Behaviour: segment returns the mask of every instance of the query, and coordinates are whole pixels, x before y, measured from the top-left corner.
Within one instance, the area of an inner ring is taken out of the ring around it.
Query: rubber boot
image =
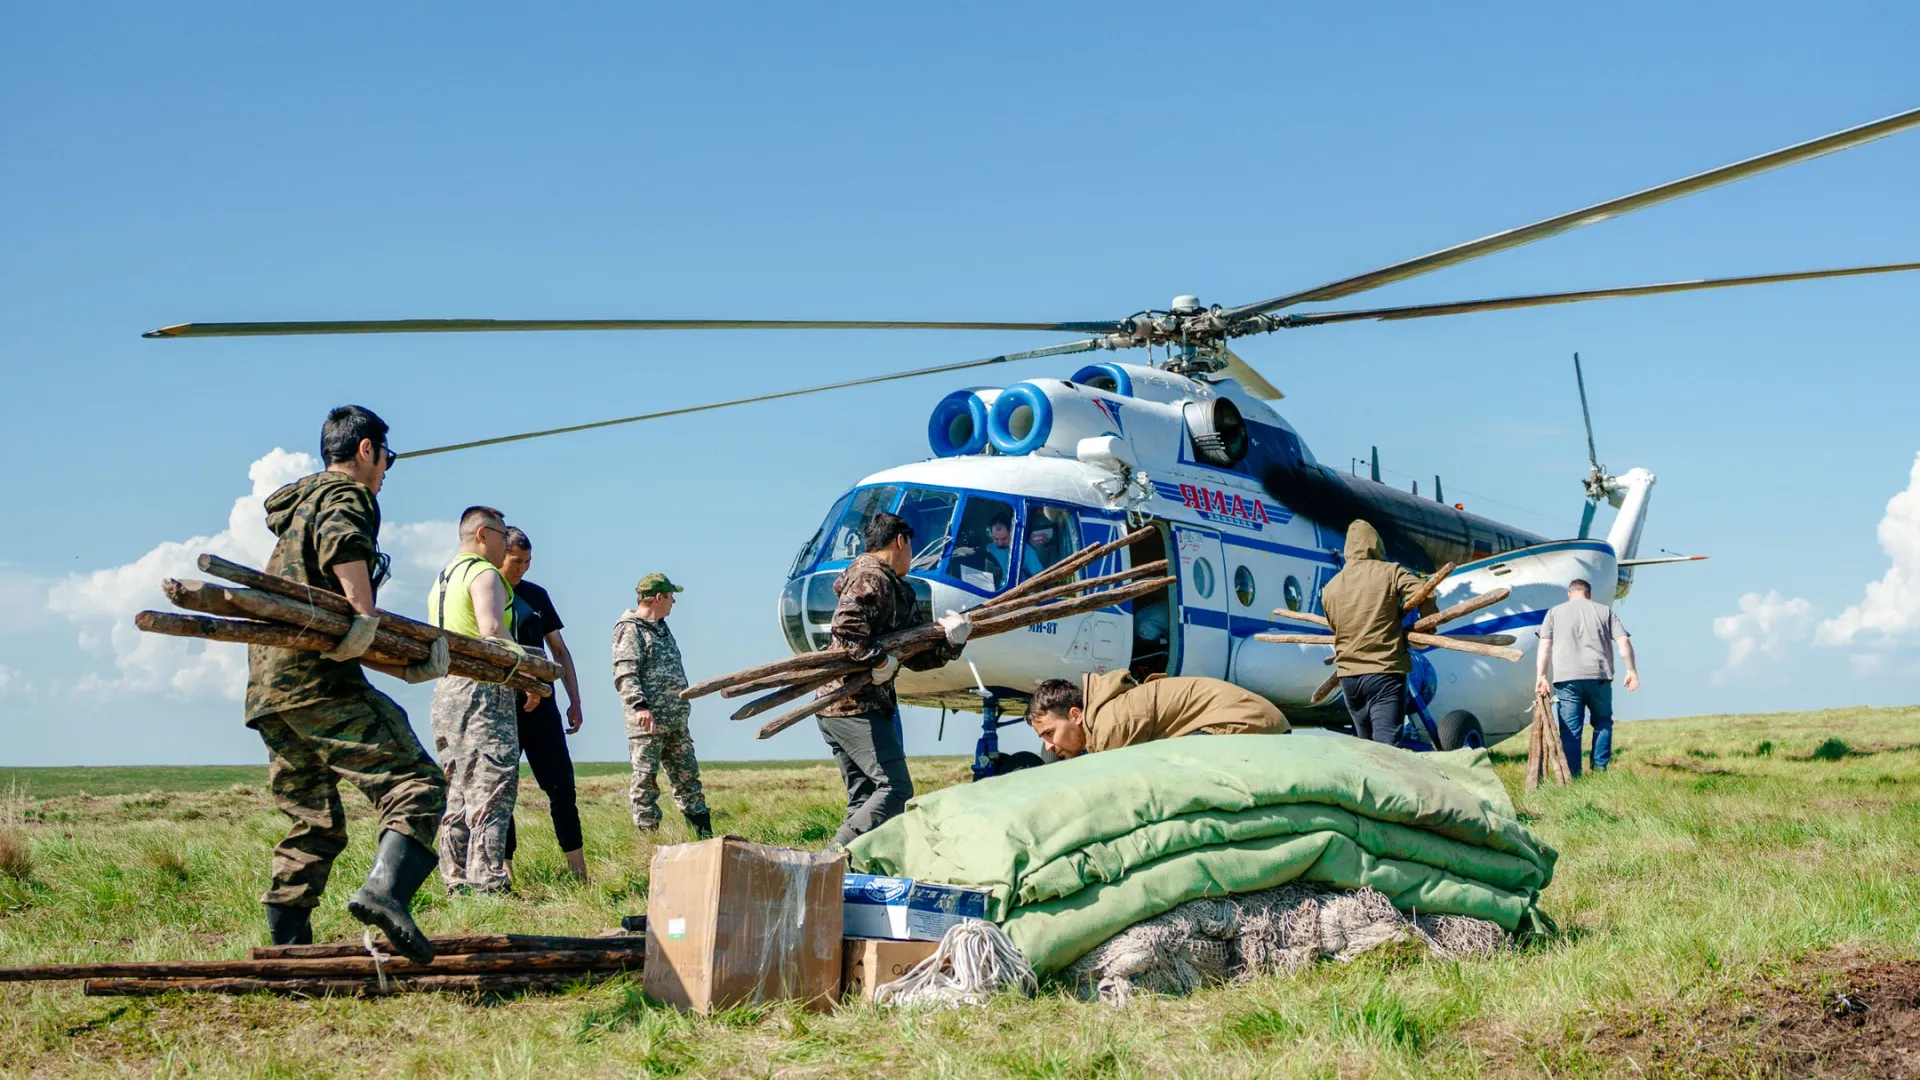
[[[434,851],[402,833],[389,829],[380,835],[375,861],[364,886],[349,899],[348,910],[358,920],[381,930],[395,950],[409,959],[423,964],[434,957],[433,945],[412,920],[409,903],[419,887],[438,868],[438,857]]]
[[[696,839],[703,840],[712,838],[711,811],[702,811],[697,813],[689,813],[685,815],[686,819],[695,831]]]
[[[588,874],[583,849],[575,849],[563,853],[571,874],[580,883],[585,884],[588,880]]]
[[[264,903],[271,945],[312,945],[311,908],[272,903]]]

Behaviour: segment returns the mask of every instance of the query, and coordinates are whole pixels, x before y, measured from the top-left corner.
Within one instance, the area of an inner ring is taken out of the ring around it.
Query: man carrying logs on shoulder
[[[420,963],[432,959],[432,946],[410,917],[410,899],[438,863],[432,847],[445,805],[446,778],[415,737],[404,710],[366,681],[360,661],[379,627],[375,592],[387,575],[388,559],[375,546],[381,521],[377,496],[393,458],[384,421],[362,406],[342,406],[329,413],[320,437],[325,470],[278,489],[265,500],[268,526],[278,538],[266,569],[282,578],[345,595],[355,612],[349,631],[332,651],[320,653],[250,644],[246,723],[258,731],[269,752],[269,785],[275,804],[294,824],[273,854],[271,886],[263,897],[271,940],[275,945],[311,943],[311,912],[321,898],[334,861],[347,845],[346,816],[337,786],[342,777],[361,788],[381,820],[375,862],[364,885],[351,897],[347,908],[357,920],[379,928],[400,953]],[[438,640],[428,659],[405,669],[380,669],[415,683],[435,679],[448,671],[447,645]]]
[[[1397,744],[1407,707],[1406,684],[1412,665],[1404,622],[1407,604],[1423,594],[1423,581],[1412,572],[1385,557],[1384,546],[1376,527],[1363,520],[1353,520],[1347,531],[1342,569],[1321,588],[1321,603],[1332,632],[1336,672],[1357,737],[1389,745]],[[1419,615],[1435,615],[1438,607],[1429,596],[1418,604]]]
[[[863,528],[865,548],[837,578],[832,587],[838,599],[830,627],[832,646],[845,649],[849,659],[862,664],[880,660],[861,689],[824,707],[817,715],[818,726],[840,769],[847,791],[847,813],[828,850],[837,850],[901,812],[914,793],[907,766],[893,680],[903,662],[893,655],[883,656],[878,641],[888,635],[924,624],[917,611],[914,593],[903,579],[911,567],[914,535],[906,519],[884,511],[873,516]],[[946,640],[903,661],[909,670],[933,670],[959,657],[973,625],[968,616],[950,611],[937,621]],[[841,690],[844,679],[824,686],[819,693],[824,698]]]

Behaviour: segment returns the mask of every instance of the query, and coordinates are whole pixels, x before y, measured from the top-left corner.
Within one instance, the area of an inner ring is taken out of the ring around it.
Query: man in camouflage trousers
[[[416,739],[403,709],[367,683],[360,662],[379,626],[374,592],[386,576],[387,560],[375,547],[381,519],[377,496],[393,458],[384,421],[365,408],[344,405],[328,414],[321,441],[326,470],[280,488],[266,499],[267,524],[278,539],[265,569],[273,575],[345,595],[355,612],[350,630],[333,650],[323,653],[250,645],[245,715],[269,751],[269,785],[276,807],[292,820],[292,830],[273,852],[271,886],[262,898],[273,944],[304,944],[312,941],[311,913],[324,891],[334,861],[347,845],[346,816],[337,785],[343,778],[359,787],[378,811],[380,826],[375,862],[366,883],[348,902],[352,916],[380,929],[401,954],[425,963],[434,950],[410,917],[410,899],[438,861],[432,847],[445,803],[445,777]],[[402,670],[379,669],[415,683],[447,673],[447,646],[438,641],[428,660]]]
[[[694,747],[689,730],[690,705],[677,695],[688,685],[680,650],[666,622],[681,589],[659,572],[642,577],[636,587],[637,607],[623,614],[614,627],[612,647],[614,686],[623,703],[633,772],[630,793],[633,822],[642,832],[657,832],[661,821],[658,775],[663,766],[673,786],[675,802],[699,839],[712,836],[711,816],[704,799]]]

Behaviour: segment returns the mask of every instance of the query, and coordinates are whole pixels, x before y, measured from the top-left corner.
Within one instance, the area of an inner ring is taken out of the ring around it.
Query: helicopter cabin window
[[[897,512],[912,528],[915,551],[911,565],[911,570],[930,570],[937,567],[945,554],[949,529],[959,497],[956,493],[934,489],[917,488],[909,490],[901,502]]]
[[[1019,578],[1024,579],[1047,569],[1079,551],[1079,532],[1075,516],[1068,508],[1028,503]]]
[[[1242,607],[1252,607],[1256,596],[1256,584],[1253,573],[1249,567],[1243,565],[1236,568],[1233,577],[1235,596]]]
[[[1009,583],[1014,554],[1014,510],[1011,504],[997,499],[969,495],[964,504],[948,573],[963,583],[981,591],[998,592]]]
[[[900,491],[898,486],[882,486],[856,491],[832,529],[823,558],[829,561],[850,560],[865,550],[864,533],[865,525],[875,514],[886,511]]]
[[[789,578],[812,565],[822,546],[833,527],[839,522],[853,496],[851,492],[836,502],[814,534],[799,551],[789,572]]]

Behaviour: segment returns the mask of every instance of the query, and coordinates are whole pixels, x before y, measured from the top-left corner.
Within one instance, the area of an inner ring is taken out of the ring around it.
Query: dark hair
[[[329,465],[353,461],[357,456],[361,440],[371,440],[376,452],[385,447],[388,425],[369,409],[355,405],[346,405],[330,410],[320,435],[323,462]]]
[[[1575,578],[1569,584],[1569,589],[1577,589],[1591,597],[1592,593],[1592,588],[1589,582],[1583,579]]]
[[[897,537],[905,536],[911,541],[913,537],[913,531],[909,523],[900,516],[885,512],[881,512],[874,515],[865,525],[863,535],[866,551],[877,552],[890,546]]]
[[[532,551],[532,546],[530,539],[523,530],[515,526],[510,526],[505,530],[506,536],[506,544],[509,549]]]
[[[1075,683],[1062,679],[1050,679],[1042,682],[1037,686],[1029,704],[1026,714],[1030,719],[1044,714],[1059,713],[1063,714],[1072,708],[1084,708],[1084,700],[1081,689]]]
[[[1011,531],[1012,518],[1010,514],[1006,512],[998,512],[993,515],[989,522],[989,529],[993,526],[1002,526]]]
[[[482,505],[476,505],[468,507],[460,516],[458,532],[463,539],[469,534],[469,523],[481,518],[490,518],[499,522],[504,526],[504,515],[497,509]]]

